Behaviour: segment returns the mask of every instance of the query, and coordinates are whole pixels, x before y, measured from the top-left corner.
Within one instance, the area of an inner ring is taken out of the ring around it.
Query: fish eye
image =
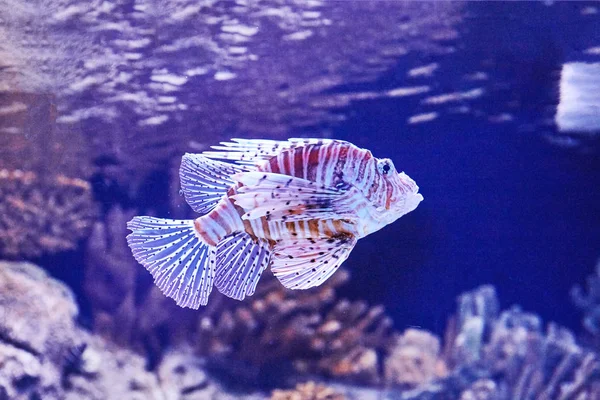
[[[378,164],[378,169],[381,174],[386,175],[391,171],[392,171],[393,167],[390,161],[388,160],[380,160]]]

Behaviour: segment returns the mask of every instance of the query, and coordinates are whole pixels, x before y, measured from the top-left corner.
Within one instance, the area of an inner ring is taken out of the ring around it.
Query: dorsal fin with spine
[[[193,210],[201,214],[205,214],[212,210],[229,189],[235,183],[231,176],[238,173],[252,170],[251,166],[243,166],[210,159],[200,154],[186,153],[182,158],[180,170],[180,179],[181,187],[187,203],[191,206]]]
[[[291,138],[286,141],[265,140],[257,139],[233,139],[229,142],[221,142],[220,145],[210,147],[218,151],[206,151],[201,154],[212,159],[218,159],[234,161],[235,163],[245,165],[257,165],[264,161],[268,160],[282,152],[295,147],[301,147],[312,144],[329,144],[334,142],[345,143],[344,141],[331,139],[315,139]]]

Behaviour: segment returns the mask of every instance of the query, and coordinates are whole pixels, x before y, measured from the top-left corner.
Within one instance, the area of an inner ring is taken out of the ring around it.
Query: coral
[[[101,338],[89,336],[80,332],[80,340],[87,342],[87,347],[83,355],[94,360],[88,360],[86,368],[91,369],[92,373],[79,373],[71,374],[66,378],[64,399],[68,400],[85,399],[95,400],[108,399],[126,399],[138,400],[149,399],[162,400],[164,396],[163,390],[159,383],[156,375],[145,369],[146,362],[144,358],[128,350],[105,344]]]
[[[233,400],[238,398],[264,400],[265,396],[247,394],[239,395],[228,391],[205,372],[203,360],[193,356],[191,351],[184,347],[166,352],[163,360],[155,370],[148,371],[146,358],[127,349],[115,345],[99,336],[86,331],[76,325],[77,308],[73,295],[65,285],[49,277],[45,271],[33,264],[1,262],[0,267],[0,399],[23,400],[39,399],[50,400],[95,400],[118,399],[143,400]]]
[[[494,373],[502,374],[513,398],[523,398],[534,395],[543,398],[570,399],[580,397],[589,398],[600,393],[590,387],[592,382],[598,380],[600,369],[600,363],[597,355],[581,348],[577,345],[573,336],[568,330],[550,323],[545,334],[531,325],[532,315],[523,315],[518,309],[502,313],[485,352],[485,360]]]
[[[160,389],[155,376],[144,370],[145,360],[127,350],[111,349],[99,338],[93,337],[75,325],[74,319],[77,315],[77,308],[72,293],[65,285],[51,278],[41,269],[31,263],[0,263],[0,398],[2,393],[8,398],[17,400],[37,398],[50,399],[90,399],[125,398],[132,399],[159,398]]]
[[[363,302],[336,301],[334,288],[348,279],[348,273],[342,270],[320,287],[304,291],[287,290],[273,278],[265,278],[256,294],[245,302],[234,304],[213,315],[201,318],[197,347],[201,353],[215,356],[222,360],[240,360],[258,368],[268,364],[291,361],[295,370],[301,373],[318,373],[365,382],[375,382],[379,380],[379,352],[385,351],[391,342],[391,322],[380,307],[370,308]]]
[[[32,264],[26,263],[14,263],[0,262],[0,341],[10,344],[35,356],[43,354],[52,361],[58,362],[68,349],[75,344],[73,333],[74,326],[73,319],[77,314],[78,310],[73,297],[66,285],[52,279],[42,270]]]
[[[167,351],[157,369],[157,374],[162,385],[168,393],[175,395],[165,400],[176,400],[183,399],[188,400],[192,398],[207,398],[207,392],[214,392],[215,388],[211,387],[209,378],[205,370],[205,364],[204,360],[194,356],[192,349],[186,348],[179,348],[181,349]]]
[[[88,179],[92,174],[90,144],[77,130],[56,124],[56,99],[53,95],[16,92],[0,92],[0,185],[0,255],[9,258],[23,257],[32,258],[76,248],[78,241],[86,236],[97,213],[97,208],[93,200],[92,189]]]
[[[35,257],[45,253],[54,253],[75,248],[79,240],[87,235],[96,216],[97,210],[92,198],[90,185],[84,180],[71,178],[61,175],[43,177],[33,172],[2,169],[0,173],[0,230],[0,253],[6,257]]]
[[[500,312],[494,288],[486,286],[460,296],[457,314],[451,320],[442,351],[438,338],[423,330],[410,329],[395,337],[391,348],[387,329],[380,310],[345,302],[335,302],[335,286],[348,277],[338,273],[338,280],[309,293],[273,289],[278,282],[272,277],[250,303],[231,302],[222,297],[219,306],[203,315],[199,322],[203,327],[192,334],[198,339],[193,348],[179,344],[163,352],[154,369],[148,370],[146,358],[83,330],[74,323],[78,311],[69,289],[32,264],[2,263],[0,267],[0,399],[127,399],[220,400],[242,398],[260,400],[266,398],[260,393],[230,393],[214,378],[209,367],[216,352],[230,361],[228,367],[234,366],[233,359],[242,359],[262,365],[276,365],[282,358],[291,360],[301,374],[316,372],[335,376],[331,368],[345,357],[332,357],[340,349],[351,355],[354,349],[371,349],[378,355],[377,344],[390,351],[385,363],[386,383],[396,383],[397,387],[383,390],[339,385],[327,387],[311,382],[301,385],[291,391],[274,390],[271,399],[334,399],[391,398],[405,400],[448,399],[472,400],[541,399],[591,399],[600,397],[600,361],[597,354],[579,346],[569,331],[551,323],[544,329],[539,317],[514,307]],[[208,351],[208,357],[198,356],[201,351]],[[118,253],[108,245],[109,253]]]
[[[121,335],[126,336],[131,334],[131,325],[120,317],[120,310],[127,307],[128,303],[133,304],[136,281],[136,266],[124,239],[127,233],[125,222],[133,215],[133,211],[124,211],[118,206],[111,209],[102,221],[95,222],[86,247],[84,283],[84,290],[92,306],[94,314],[97,318],[94,328],[95,332],[116,331],[116,327],[105,327],[101,325],[103,319],[102,314],[109,314],[115,321]]]
[[[446,332],[446,337],[448,344],[453,346],[453,354],[448,360],[451,366],[454,363],[470,363],[479,360],[482,341],[489,334],[489,330],[498,316],[500,307],[495,290],[492,286],[483,286],[473,291],[466,293],[458,297],[458,307],[457,314],[449,325],[449,331]],[[455,333],[453,329],[460,329]]]
[[[417,329],[407,329],[398,339],[392,350],[385,361],[385,379],[387,383],[396,384],[409,387],[414,387],[433,380],[435,378],[444,377],[447,373],[445,364],[440,355],[440,341],[438,337],[426,331]]]
[[[130,344],[134,333],[135,307],[135,294],[137,278],[137,266],[131,255],[124,239],[127,233],[125,222],[133,215],[133,211],[124,211],[119,207],[115,207],[110,210],[102,221],[97,221],[94,225],[87,244],[85,255],[84,290],[91,305],[94,318],[94,331],[105,337],[111,338],[118,344]]]
[[[444,355],[446,363],[451,369],[447,377],[419,387],[408,396],[403,398],[419,400],[452,397],[467,399],[555,399],[560,400],[598,398],[600,394],[600,360],[598,355],[579,346],[571,332],[552,323],[544,331],[541,319],[536,315],[523,312],[516,306],[500,313],[495,290],[490,286],[484,286],[459,297],[458,313],[448,327],[446,348]]]
[[[391,330],[392,322],[385,314],[382,306],[370,307],[363,301],[350,302],[346,300],[340,300],[335,305],[325,316],[323,322],[316,331],[314,336],[311,340],[311,349],[322,354],[317,364],[318,370],[326,372],[334,377],[351,379],[356,382],[378,382],[380,377],[380,354],[388,350],[392,342]]]
[[[460,400],[500,400],[500,397],[498,393],[498,388],[496,382],[490,379],[479,379],[472,384],[469,388],[461,393]]]
[[[587,292],[580,286],[573,287],[571,294],[572,300],[577,307],[583,312],[583,325],[587,332],[591,337],[596,348],[600,348],[600,260],[598,260],[595,269],[595,273],[589,276],[586,283]]]
[[[318,384],[312,381],[301,384],[298,384],[294,390],[274,390],[270,399],[271,400],[344,400],[345,396],[335,390],[324,385]]]

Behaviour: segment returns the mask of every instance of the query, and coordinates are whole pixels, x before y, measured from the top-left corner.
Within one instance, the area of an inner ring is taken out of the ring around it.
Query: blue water
[[[570,303],[568,294],[571,287],[591,272],[597,258],[600,233],[600,194],[597,188],[600,181],[600,164],[597,155],[571,153],[552,147],[534,136],[524,136],[512,126],[498,127],[457,117],[398,133],[399,120],[387,113],[387,122],[382,126],[376,118],[370,124],[368,116],[383,110],[380,103],[364,106],[359,115],[363,116],[347,126],[347,139],[358,133],[377,132],[378,141],[364,139],[359,145],[371,144],[374,154],[393,157],[397,166],[415,178],[425,199],[418,209],[385,229],[363,240],[354,250],[348,262],[352,267],[354,295],[376,302],[383,301],[399,323],[441,330],[455,305],[454,299],[458,294],[483,283],[496,284],[504,305],[519,304],[528,310],[538,312],[546,319],[577,327],[580,318]]]
[[[486,95],[468,106],[480,110],[485,117],[449,115],[426,124],[406,126],[405,120],[419,107],[407,100],[361,102],[352,111],[353,118],[336,131],[337,136],[371,149],[376,156],[389,157],[418,183],[425,199],[416,211],[361,242],[353,252],[348,262],[353,268],[352,294],[357,297],[385,303],[399,326],[422,326],[440,332],[456,304],[454,300],[458,294],[483,283],[495,284],[504,306],[517,304],[550,320],[577,328],[581,317],[569,301],[569,290],[578,282],[583,284],[600,254],[600,159],[596,148],[591,150],[558,148],[544,140],[545,135],[556,133],[556,127],[547,121],[558,101],[557,79],[562,62],[588,60],[581,50],[598,44],[600,37],[600,18],[581,23],[580,4],[561,3],[548,7],[542,3],[469,3],[470,17],[464,27],[459,56],[442,60],[444,73],[437,76],[436,84],[449,90],[466,90],[462,75],[479,68],[490,75],[492,82]],[[511,111],[514,120],[501,124],[490,124],[485,116]],[[411,60],[404,61],[381,85],[401,79]]]

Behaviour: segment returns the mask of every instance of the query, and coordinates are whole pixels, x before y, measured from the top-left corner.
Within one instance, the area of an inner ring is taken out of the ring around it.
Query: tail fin
[[[173,298],[179,306],[198,309],[200,305],[206,305],[212,288],[215,271],[215,264],[216,248],[208,245],[201,241],[194,228],[194,220],[173,220],[142,216],[136,216],[126,226],[133,232],[127,236],[127,241],[136,260],[142,264],[152,275],[156,284],[166,296]]]

